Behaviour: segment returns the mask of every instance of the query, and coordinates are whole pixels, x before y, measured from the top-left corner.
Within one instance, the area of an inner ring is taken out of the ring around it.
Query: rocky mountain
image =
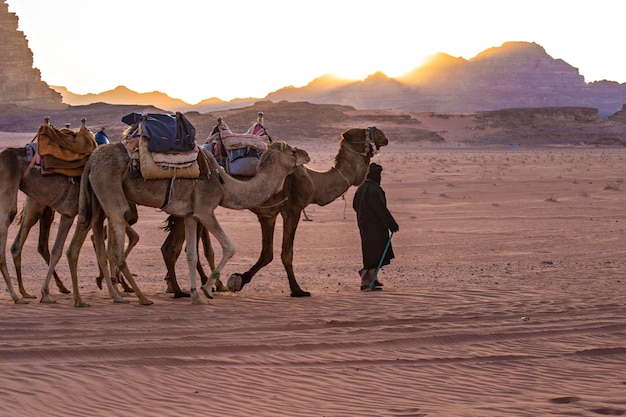
[[[489,48],[469,60],[441,53],[433,55],[422,65],[402,77],[391,78],[382,73],[374,73],[362,81],[353,81],[325,75],[315,79],[302,88],[286,87],[269,94],[264,98],[249,98],[224,101],[217,98],[209,98],[193,105],[159,92],[139,93],[122,86],[102,93],[81,95],[72,93],[62,86],[49,87],[41,78],[39,70],[33,67],[33,57],[23,33],[18,30],[18,17],[9,11],[4,0],[0,4],[0,47],[4,58],[0,62],[1,104],[14,104],[25,107],[48,109],[57,109],[67,105],[84,105],[101,102],[112,104],[153,106],[171,111],[194,111],[205,113],[249,106],[260,100],[302,102],[351,106],[359,110],[392,110],[442,112],[474,112],[513,108],[552,107],[579,107],[596,108],[600,116],[605,118],[620,110],[626,101],[626,84],[609,81],[586,83],[577,69],[560,59],[553,59],[539,44],[526,42],[507,42],[498,47]]]
[[[600,116],[605,118],[620,110],[626,101],[626,85],[610,81],[586,82],[577,69],[560,59],[553,59],[539,44],[526,42],[507,42],[500,46],[488,49],[468,60],[441,53],[431,56],[424,64],[405,75],[394,79],[380,72],[371,75],[362,81],[353,81],[326,75],[316,78],[304,87],[285,87],[269,94],[263,99],[275,102],[284,101],[304,101],[316,104],[334,104],[351,106],[361,110],[384,109],[393,110],[445,112],[471,112],[523,107],[586,107],[597,108]],[[262,98],[236,99],[228,102],[213,98],[192,105],[157,92],[140,94],[123,87],[102,93],[82,96],[73,94],[61,87],[53,87],[62,94],[66,103],[74,105],[93,103],[99,101],[115,104],[149,104],[170,110],[208,112],[248,106]]]
[[[273,101],[286,100],[302,100],[320,104],[334,103],[354,106],[359,109],[398,109],[420,111],[453,112],[471,112],[520,107],[543,107],[560,106],[597,108],[601,116],[606,117],[621,109],[626,100],[626,85],[608,81],[586,83],[578,70],[560,59],[553,59],[539,44],[524,42],[507,42],[501,46],[488,49],[469,60],[453,57],[443,53],[433,55],[421,66],[402,77],[392,79],[381,73],[375,74],[360,82],[345,83],[329,90],[319,91],[316,81],[298,89],[286,88],[269,94],[266,98]]]
[[[59,109],[67,107],[63,102],[60,94],[50,88],[46,83],[42,81],[40,71],[33,67],[33,56],[23,32],[18,30],[19,19],[14,13],[10,13],[4,0],[0,4],[0,54],[2,58],[0,62],[0,104],[15,104],[32,108],[47,109]]]

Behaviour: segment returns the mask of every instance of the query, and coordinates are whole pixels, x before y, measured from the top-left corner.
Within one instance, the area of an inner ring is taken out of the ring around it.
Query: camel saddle
[[[232,132],[221,118],[218,118],[218,122],[204,146],[208,151],[212,153],[220,165],[231,175],[246,177],[250,177],[255,175],[258,162],[262,154],[266,151],[271,139],[262,124],[262,117],[260,116],[259,120],[245,133],[241,134]]]
[[[200,177],[200,167],[198,161],[200,158],[199,148],[196,146],[191,152],[167,153],[153,152],[149,151],[149,140],[145,137],[141,137],[139,140],[137,156],[139,160],[140,171],[143,178],[148,179],[159,179],[182,178],[194,179]]]
[[[92,152],[96,149],[97,145],[94,134],[88,128],[81,128],[76,131],[68,129],[58,129],[48,124],[40,126],[37,135],[37,152],[41,158],[41,163],[42,171],[70,176],[81,176],[84,166],[88,160]]]
[[[148,150],[151,152],[188,152],[196,149],[195,134],[195,128],[186,118],[182,113],[176,111],[175,115],[168,114],[150,113],[145,114],[137,113],[130,113],[122,118],[122,122],[132,126],[136,125],[141,127],[141,136],[148,138]]]

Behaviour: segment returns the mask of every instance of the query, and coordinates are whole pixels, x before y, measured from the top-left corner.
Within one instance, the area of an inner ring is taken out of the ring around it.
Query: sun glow
[[[430,56],[440,53],[470,59],[482,51],[509,41],[537,42],[555,59],[562,59],[578,69],[588,82],[601,79],[626,82],[626,60],[619,54],[623,13],[626,3],[615,1],[610,6],[592,8],[578,0],[569,1],[566,8],[560,1],[528,0],[523,5],[499,0],[416,2],[401,0],[386,0],[384,4],[373,0],[318,0],[314,6],[303,9],[299,3],[285,0],[267,0],[262,3],[246,0],[212,3],[183,0],[174,7],[162,0],[108,0],[104,2],[86,2],[82,0],[56,0],[52,2],[25,0],[6,0],[10,10],[19,16],[19,28],[25,34],[44,82],[78,93],[99,93],[121,85],[138,92],[159,91],[193,104],[214,96],[228,101],[234,98],[261,97],[286,86],[301,87],[326,74],[334,74],[342,79],[362,80],[379,71],[392,78],[401,77],[419,67]],[[128,15],[149,23],[149,29],[143,30],[123,26],[133,20]],[[50,21],[66,21],[70,10],[74,24],[49,29]],[[93,24],[96,22],[121,27],[103,31]],[[87,59],[88,64],[76,65],[75,58]],[[609,8],[616,13],[604,13]]]

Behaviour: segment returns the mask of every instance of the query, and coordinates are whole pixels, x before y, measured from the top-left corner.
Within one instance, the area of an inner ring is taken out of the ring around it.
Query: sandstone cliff
[[[62,102],[62,96],[42,81],[40,71],[33,67],[33,56],[23,32],[18,30],[18,17],[13,13],[9,12],[7,3],[3,0],[0,4],[0,54],[2,58],[0,62],[0,104],[14,104],[25,107],[43,109],[60,109],[66,107]]]

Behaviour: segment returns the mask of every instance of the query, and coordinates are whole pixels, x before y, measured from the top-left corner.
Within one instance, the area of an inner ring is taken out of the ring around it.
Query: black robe
[[[385,194],[379,183],[371,179],[367,179],[356,191],[353,201],[353,207],[357,215],[357,220],[361,238],[363,265],[365,269],[373,269],[377,268],[380,262],[385,248],[389,239],[389,230],[398,231],[398,226],[395,220],[387,208]],[[390,244],[381,266],[388,265],[394,257],[393,249],[390,242]]]

